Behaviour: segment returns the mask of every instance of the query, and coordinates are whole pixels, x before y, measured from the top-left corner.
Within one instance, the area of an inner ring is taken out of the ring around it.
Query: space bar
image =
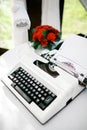
[[[32,101],[21,89],[17,86],[16,85],[15,89],[25,100],[29,103],[33,102]]]

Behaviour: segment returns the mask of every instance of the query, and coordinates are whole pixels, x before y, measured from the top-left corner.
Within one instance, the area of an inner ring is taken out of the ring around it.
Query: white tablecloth
[[[76,98],[65,108],[60,112],[54,116],[51,120],[44,125],[40,124],[32,114],[24,107],[14,95],[10,92],[6,86],[4,86],[0,81],[0,130],[54,130],[87,130],[87,90],[84,91]],[[20,59],[24,54],[28,55],[29,53],[29,46],[26,42],[25,44],[23,44],[10,51],[6,52],[5,54],[1,56],[0,61],[0,77],[9,71],[16,63],[20,61]]]

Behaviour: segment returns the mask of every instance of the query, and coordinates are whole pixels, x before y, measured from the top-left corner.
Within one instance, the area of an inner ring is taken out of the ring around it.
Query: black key
[[[37,103],[41,102],[39,101],[41,100],[37,98],[35,101]]]
[[[42,89],[40,93],[43,94],[44,92]]]
[[[56,95],[52,93],[51,95],[54,99],[56,96]]]
[[[41,109],[44,110],[46,107],[46,105],[41,102],[38,104]]]
[[[16,83],[12,83],[11,86],[14,87],[16,86]]]
[[[33,89],[32,92],[35,93],[36,91],[36,89]]]
[[[15,88],[18,93],[29,103],[31,103],[33,101],[20,89],[17,85]]]
[[[19,87],[21,84],[20,80],[17,84],[18,84]]]
[[[53,101],[53,97],[49,96],[47,96],[45,100],[44,99],[44,103],[47,105],[49,104]]]
[[[47,93],[42,94],[46,97],[47,95]]]
[[[30,96],[31,96],[31,99],[34,95],[32,92]]]
[[[44,101],[46,99],[43,97],[41,97],[41,100]]]
[[[36,89],[39,91],[41,91],[41,88]]]
[[[31,93],[31,91],[28,91],[27,94],[30,95]]]
[[[41,94],[39,94],[38,97],[41,98]]]
[[[12,81],[14,77],[15,76],[10,75],[7,77],[10,78]]]
[[[32,97],[34,101],[37,97],[35,96],[34,96]]]

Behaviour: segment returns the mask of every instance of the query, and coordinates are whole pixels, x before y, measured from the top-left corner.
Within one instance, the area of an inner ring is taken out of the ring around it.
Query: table
[[[0,82],[0,130],[54,130],[87,130],[87,89],[86,89],[65,108],[57,114],[48,122],[44,125],[40,124],[36,118],[30,113],[8,89],[7,87],[2,84],[2,82]],[[10,69],[19,62],[20,58],[23,57],[24,54],[29,55],[29,52],[31,48],[28,43],[26,43],[21,45],[20,45],[14,49],[11,50],[7,52],[0,57],[0,77],[9,72]]]

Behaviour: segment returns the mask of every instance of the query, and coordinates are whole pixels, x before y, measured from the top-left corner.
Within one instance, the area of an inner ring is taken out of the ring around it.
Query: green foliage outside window
[[[12,20],[11,15],[12,15],[11,12],[11,0],[0,0],[0,46],[3,47],[6,41],[7,42],[8,40],[8,43],[10,39],[11,41],[12,35],[12,22],[11,18]]]

